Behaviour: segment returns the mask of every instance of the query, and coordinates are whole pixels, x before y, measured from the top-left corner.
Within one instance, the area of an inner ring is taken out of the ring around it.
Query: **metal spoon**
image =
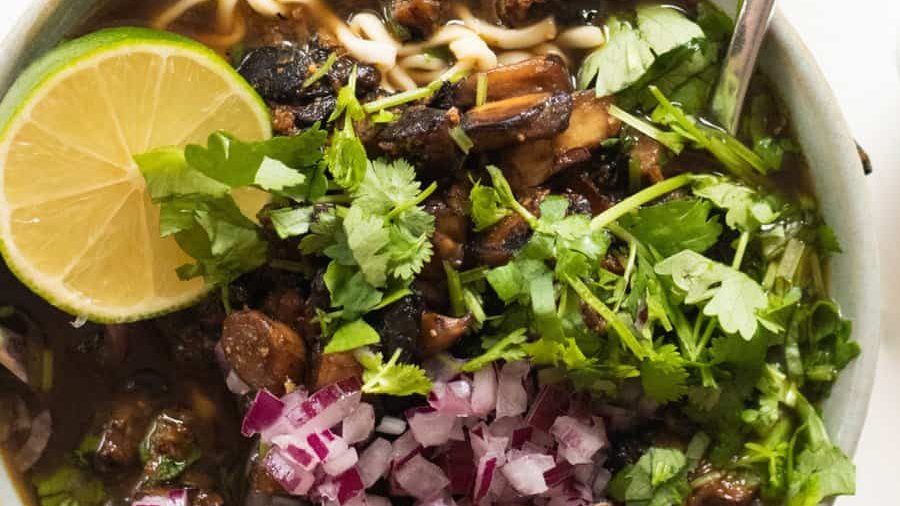
[[[759,51],[762,45],[774,7],[775,0],[744,0],[737,18],[734,31],[718,83],[714,91],[711,106],[711,111],[715,119],[732,134],[737,133],[744,101],[755,66]]]

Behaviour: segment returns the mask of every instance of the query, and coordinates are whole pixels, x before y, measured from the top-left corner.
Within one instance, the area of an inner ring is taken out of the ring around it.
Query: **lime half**
[[[244,140],[264,140],[272,135],[267,107],[249,85],[219,56],[199,43],[172,34],[137,28],[121,28],[101,31],[64,44],[35,62],[23,73],[0,104],[0,248],[10,269],[31,289],[61,309],[100,322],[122,322],[145,318],[187,305],[207,291],[201,280],[181,281],[174,269],[190,260],[171,238],[159,238],[158,207],[152,204],[132,155],[160,147],[203,142],[213,131],[226,130]],[[241,201],[259,196],[235,196]]]

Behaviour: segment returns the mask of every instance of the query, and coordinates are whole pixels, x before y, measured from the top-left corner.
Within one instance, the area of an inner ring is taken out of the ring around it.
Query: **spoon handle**
[[[774,9],[775,0],[744,0],[736,21],[735,28],[718,83],[714,91],[711,107],[711,111],[715,119],[733,135],[738,129],[744,100],[755,66],[758,54],[763,42],[770,18]]]

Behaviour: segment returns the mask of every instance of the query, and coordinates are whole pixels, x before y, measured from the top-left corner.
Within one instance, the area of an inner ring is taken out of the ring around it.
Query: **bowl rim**
[[[856,227],[866,253],[865,269],[859,272],[863,279],[861,291],[852,295],[854,300],[861,303],[854,326],[854,338],[863,346],[863,354],[843,373],[835,390],[843,390],[841,416],[831,416],[825,420],[835,440],[850,456],[854,456],[864,427],[874,383],[881,333],[879,260],[868,188],[865,184],[862,164],[850,129],[833,92],[815,58],[785,14],[776,7],[760,60],[760,65],[766,74],[780,73],[785,70],[771,67],[772,55],[786,58],[798,65],[787,72],[808,86],[806,105],[813,105],[827,121],[825,131],[834,146],[830,150],[837,160],[839,172],[829,178],[837,180],[854,197],[850,211],[841,209],[841,214],[853,216],[851,227]],[[30,4],[0,42],[4,51],[0,58],[0,96],[4,95],[20,71],[37,56],[59,42],[59,37],[48,34],[65,33],[68,19],[75,15],[81,20],[87,6],[99,4],[99,0],[30,0]],[[19,494],[25,492],[17,487],[8,463],[0,454],[0,497],[16,498],[22,506],[28,504]],[[711,0],[730,13],[735,11],[736,0]],[[826,412],[833,410],[835,399],[828,399],[825,408]],[[810,164],[814,173],[816,165]]]

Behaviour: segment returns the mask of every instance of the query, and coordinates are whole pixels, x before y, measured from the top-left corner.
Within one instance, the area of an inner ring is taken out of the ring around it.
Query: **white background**
[[[779,5],[798,29],[826,74],[859,142],[870,154],[875,171],[868,181],[874,204],[874,219],[879,237],[884,293],[882,305],[884,331],[875,388],[866,426],[856,458],[858,469],[858,496],[838,500],[839,506],[861,506],[900,505],[900,494],[897,489],[900,478],[900,359],[900,338],[896,331],[900,326],[896,322],[900,315],[900,240],[900,85],[900,60],[898,56],[900,17],[900,0],[780,0]],[[0,40],[26,6],[31,0],[0,0]]]

